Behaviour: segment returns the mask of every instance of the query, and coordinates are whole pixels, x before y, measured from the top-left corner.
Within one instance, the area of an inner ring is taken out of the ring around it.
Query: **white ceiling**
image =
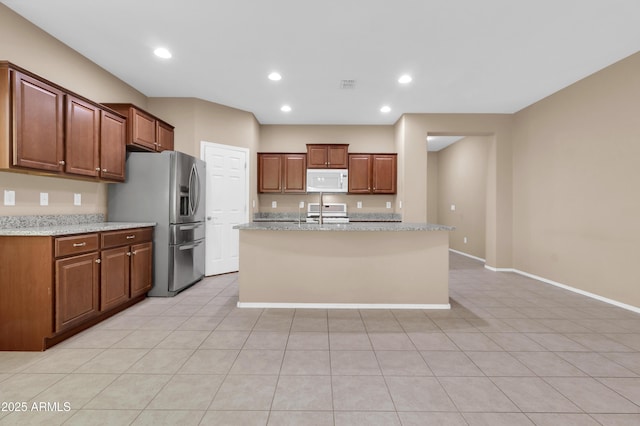
[[[252,112],[262,124],[392,124],[404,113],[513,113],[608,65],[640,50],[640,0],[332,0],[316,1],[294,0],[120,0],[98,1],[76,0],[0,0],[30,21],[150,97],[196,97]],[[173,52],[173,59],[161,60],[151,53],[157,46],[165,46]],[[339,89],[342,79],[356,79],[356,89]],[[404,73],[412,74],[414,81],[404,87],[396,79]],[[284,76],[280,82],[268,81],[267,75],[276,69]],[[280,111],[282,104],[289,104],[293,110],[287,114]],[[392,111],[383,115],[379,107],[389,105]]]

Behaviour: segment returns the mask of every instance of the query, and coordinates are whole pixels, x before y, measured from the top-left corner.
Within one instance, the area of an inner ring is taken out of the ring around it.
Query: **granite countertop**
[[[443,225],[424,223],[384,222],[353,222],[345,224],[325,224],[324,225],[303,223],[281,222],[253,222],[234,226],[234,229],[245,230],[278,231],[392,231],[450,231],[455,228]]]
[[[6,228],[0,228],[0,236],[55,236],[117,230],[156,226],[156,223],[146,222],[98,222],[96,223],[89,223],[58,225],[38,226],[28,227]]]

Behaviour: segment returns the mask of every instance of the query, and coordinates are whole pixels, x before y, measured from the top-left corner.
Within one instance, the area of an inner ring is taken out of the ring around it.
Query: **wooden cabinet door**
[[[157,123],[157,145],[156,147],[157,151],[174,150],[174,128],[166,123],[159,121]]]
[[[54,172],[63,172],[64,160],[64,141],[63,137],[64,115],[64,93],[57,89],[38,80],[18,72],[13,72],[13,83],[14,105],[13,116],[15,124],[13,138],[13,154],[12,165]]]
[[[99,156],[100,142],[100,122],[101,110],[97,107],[67,94],[66,101],[65,167],[65,172],[67,173],[85,176],[98,176],[100,172]]]
[[[328,162],[327,167],[330,168],[346,169],[348,166],[348,145],[327,145],[327,158]]]
[[[282,192],[282,155],[278,154],[260,153],[262,154],[258,154],[258,191],[264,193]]]
[[[328,168],[328,153],[326,145],[317,145],[307,144],[307,168]]]
[[[306,192],[306,154],[282,154],[283,158],[284,173],[283,192],[288,193],[297,192],[295,193]]]
[[[130,288],[129,284],[130,276],[130,258],[131,254],[129,246],[128,246],[101,251],[101,271],[100,294],[100,310],[105,311],[119,305],[129,299]]]
[[[376,154],[372,156],[372,192],[378,194],[392,194],[396,193],[397,172],[397,155],[392,155]]]
[[[157,143],[156,134],[156,120],[151,116],[139,110],[132,108],[132,113],[130,114],[131,120],[131,127],[132,142],[134,145],[138,145],[144,148],[155,151]]]
[[[57,332],[73,327],[98,314],[99,286],[99,267],[97,253],[90,253],[55,261],[55,327]]]
[[[349,193],[371,193],[371,155],[367,154],[349,154],[349,187],[348,189]]]
[[[100,156],[100,177],[103,179],[124,182],[125,178],[126,144],[126,120],[121,117],[106,111],[101,111],[101,117],[100,140],[101,147]]]
[[[153,245],[151,242],[147,242],[131,246],[130,273],[130,297],[133,298],[145,293],[151,289],[153,284],[152,271]]]

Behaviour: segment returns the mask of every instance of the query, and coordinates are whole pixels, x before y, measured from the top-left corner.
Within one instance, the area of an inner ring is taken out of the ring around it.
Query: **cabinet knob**
[[[126,256],[131,256],[132,253],[130,252],[125,253],[128,255]]]
[[[64,160],[60,160],[59,163],[59,165],[65,165],[65,161]]]
[[[138,253],[135,251],[133,251],[132,254],[135,255]]]
[[[104,168],[103,167],[102,172],[107,172],[107,170],[108,169]]]
[[[99,172],[101,170],[100,167],[96,167],[95,170]]]
[[[96,258],[95,263],[100,264],[101,263],[101,259],[97,259]]]

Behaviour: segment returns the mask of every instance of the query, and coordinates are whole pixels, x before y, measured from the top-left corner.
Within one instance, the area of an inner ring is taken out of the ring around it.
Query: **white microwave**
[[[307,169],[307,192],[348,193],[348,169]]]

